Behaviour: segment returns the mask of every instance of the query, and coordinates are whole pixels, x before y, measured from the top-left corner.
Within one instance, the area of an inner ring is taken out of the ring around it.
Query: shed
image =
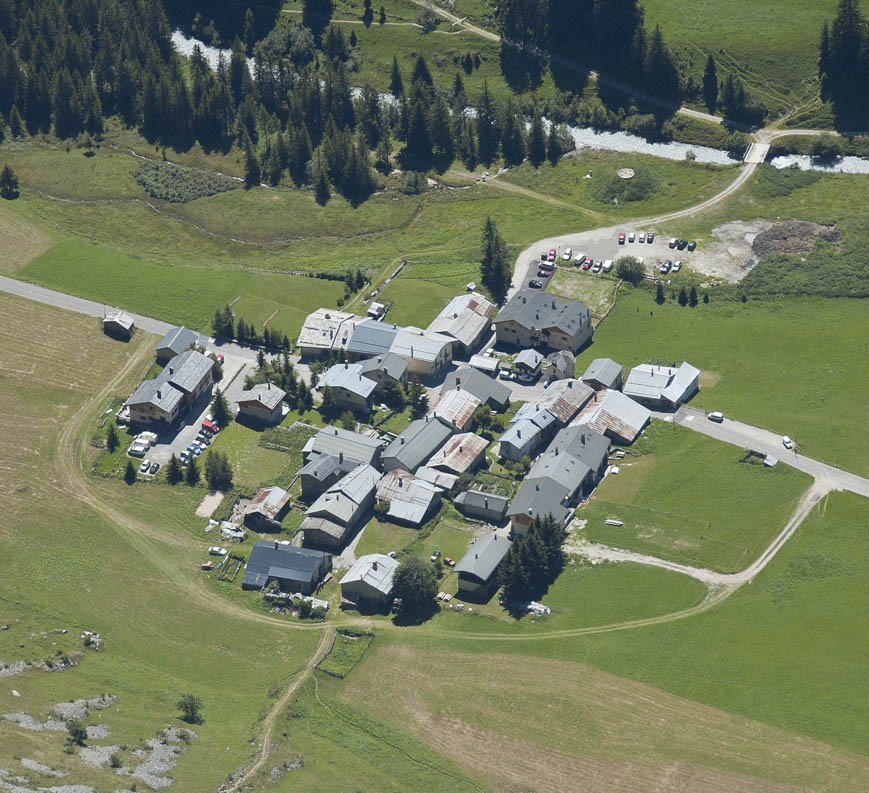
[[[384,554],[368,554],[358,558],[340,581],[342,598],[358,606],[387,606],[392,590],[393,578],[399,564],[397,560]]]
[[[243,508],[243,522],[246,527],[257,530],[279,530],[281,521],[286,514],[291,505],[291,498],[288,492],[277,486],[263,487],[255,493],[250,503]]]
[[[622,366],[610,358],[596,358],[588,366],[582,376],[581,380],[595,390],[610,389],[620,389],[622,382]]]
[[[103,320],[103,329],[106,334],[114,337],[127,339],[131,338],[135,330],[135,325],[133,317],[125,312],[121,311],[114,311],[107,314]]]

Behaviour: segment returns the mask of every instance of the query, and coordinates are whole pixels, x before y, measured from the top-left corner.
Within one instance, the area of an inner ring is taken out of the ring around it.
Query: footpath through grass
[[[869,314],[862,300],[809,298],[741,302],[717,301],[713,292],[710,304],[684,308],[673,302],[658,306],[650,290],[622,290],[616,307],[596,331],[593,344],[578,357],[577,372],[583,372],[592,358],[611,357],[627,368],[653,359],[667,363],[688,361],[708,374],[701,377],[701,390],[691,403],[706,410],[721,410],[730,417],[793,437],[806,455],[865,476],[869,474],[869,456],[864,453],[869,431],[869,401],[864,397],[869,386],[869,368],[861,365],[869,332]]]
[[[772,467],[763,466],[760,459],[742,462],[745,452],[674,424],[654,421],[631,449],[644,456],[626,456],[620,465],[620,474],[606,478],[587,505],[577,515],[587,521],[584,534],[591,540],[692,565],[730,573],[747,567],[783,527],[812,478],[783,464]],[[606,526],[606,519],[622,520],[624,526]]]

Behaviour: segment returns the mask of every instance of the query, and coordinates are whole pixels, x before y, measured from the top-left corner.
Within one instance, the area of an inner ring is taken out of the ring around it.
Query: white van
[[[137,441],[132,444],[129,449],[128,452],[129,455],[135,457],[143,457],[148,450],[149,446],[143,443]]]
[[[602,269],[603,272],[609,272],[613,269],[614,263],[612,259],[608,259],[603,262]]]

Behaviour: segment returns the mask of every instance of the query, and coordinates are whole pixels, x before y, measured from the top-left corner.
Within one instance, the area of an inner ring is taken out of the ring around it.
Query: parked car
[[[515,377],[514,373],[508,369],[501,369],[499,373],[500,379],[507,380],[513,380]]]
[[[693,251],[696,249],[697,245],[696,241],[692,241],[688,243],[687,248],[688,251]]]
[[[542,269],[540,269],[537,274],[538,278],[547,278],[550,276],[550,272]]]
[[[216,357],[219,364],[223,365],[225,361],[223,354],[218,353]]]
[[[441,556],[441,553],[439,549],[436,549],[431,555],[431,561],[434,562]]]
[[[584,270],[588,270],[593,266],[594,262],[595,261],[591,258],[586,258],[582,264],[582,269]]]
[[[184,450],[179,454],[178,458],[182,465],[187,465],[191,459],[191,455],[188,451]]]
[[[682,264],[681,260],[676,260],[673,264],[672,268],[673,272],[678,272],[681,268]]]
[[[148,449],[148,445],[140,443],[133,443],[130,447],[128,451],[128,455],[135,457],[144,457],[144,456]]]
[[[636,237],[635,232],[631,231],[628,235],[628,241],[629,243],[633,243],[635,241]]]
[[[649,244],[653,243],[655,235],[654,232],[648,232],[646,240]]]
[[[621,245],[625,244],[625,234],[621,232],[618,236],[618,243]]]
[[[537,289],[542,288],[543,285],[541,281],[536,280],[533,280],[529,281],[529,287]]]
[[[676,238],[670,238],[668,245],[669,248],[672,249],[676,248],[678,241]]]
[[[613,269],[614,263],[612,259],[608,259],[603,262],[602,267],[602,272],[609,272]]]
[[[662,264],[659,269],[660,274],[666,274],[670,271],[672,264],[671,260],[667,259]]]
[[[147,473],[150,466],[150,460],[146,458],[142,462],[139,469],[139,473]]]
[[[687,247],[688,241],[685,239],[680,239],[677,243],[677,247],[679,250],[683,250]]]
[[[595,263],[591,269],[592,273],[598,273],[602,270],[603,263],[599,261]]]
[[[155,475],[159,470],[161,466],[159,462],[153,462],[150,467],[149,472],[151,475]]]
[[[219,556],[223,556],[227,555],[227,551],[225,548],[218,546],[210,546],[208,550],[208,554]]]
[[[783,435],[782,440],[783,446],[787,449],[794,449],[794,442],[787,435]]]
[[[557,252],[555,248],[551,248],[548,254],[548,261],[553,262],[555,261],[557,254]]]
[[[574,264],[577,266],[581,265],[585,261],[586,257],[585,253],[577,252],[574,257]]]
[[[450,567],[454,567],[456,563],[455,560],[450,557],[445,557],[443,561],[446,565]]]
[[[707,414],[707,419],[714,422],[721,423],[724,421],[724,414],[719,411],[714,411]]]
[[[562,259],[565,261],[569,261],[572,257],[572,250],[569,246],[564,252],[562,255]]]
[[[640,243],[644,243],[646,237],[645,232],[640,232],[638,236],[638,242]]]

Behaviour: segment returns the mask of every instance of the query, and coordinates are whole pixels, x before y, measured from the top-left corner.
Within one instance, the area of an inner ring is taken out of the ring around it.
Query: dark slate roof
[[[176,355],[180,354],[197,341],[199,335],[193,331],[181,326],[169,330],[155,347],[156,351],[170,350]]]
[[[509,508],[508,515],[512,516],[522,514],[526,515],[532,519],[541,518],[551,513],[561,524],[566,521],[572,511],[561,503],[568,496],[568,491],[564,486],[549,478],[527,478],[520,487]]]
[[[171,359],[156,380],[165,380],[186,393],[193,391],[207,372],[212,368],[214,363],[212,359],[194,350],[188,350]]]
[[[509,503],[509,499],[504,496],[476,491],[469,490],[459,493],[454,500],[454,503],[461,506],[471,506],[483,510],[487,510],[495,514],[500,514],[503,518]]]
[[[342,461],[337,456],[329,454],[312,455],[308,463],[299,470],[299,476],[307,475],[321,481],[326,481],[337,472],[343,475],[348,473],[356,467],[357,463],[353,460],[346,458]]]
[[[455,568],[456,572],[463,573],[474,576],[482,581],[487,581],[495,571],[508,552],[511,545],[510,541],[505,537],[500,537],[494,533],[488,533],[480,536],[473,540],[466,554],[458,563]]]
[[[387,323],[369,319],[356,322],[350,339],[345,348],[347,352],[362,355],[381,355],[388,352],[400,328],[392,323]]]
[[[453,428],[434,417],[429,419],[419,419],[411,423],[384,451],[382,456],[384,460],[393,458],[408,470],[413,471],[434,454],[453,433]]]
[[[441,393],[459,388],[466,390],[475,396],[483,402],[489,402],[495,405],[505,405],[509,403],[511,392],[509,388],[502,383],[477,369],[467,366],[462,366],[447,375],[442,386]]]
[[[521,290],[516,292],[495,318],[495,324],[515,320],[519,325],[534,330],[556,328],[571,336],[584,324],[590,323],[591,315],[590,309],[581,301],[569,300],[542,291],[528,290]]]
[[[321,561],[327,554],[320,551],[286,545],[270,541],[260,541],[255,544],[251,552],[243,578],[243,585],[255,587],[264,586],[270,577],[293,581],[305,581],[313,584],[316,579],[316,573]]]
[[[393,379],[400,380],[406,373],[408,366],[407,361],[394,353],[386,352],[360,362],[361,370],[363,375],[382,370],[387,375]]]

